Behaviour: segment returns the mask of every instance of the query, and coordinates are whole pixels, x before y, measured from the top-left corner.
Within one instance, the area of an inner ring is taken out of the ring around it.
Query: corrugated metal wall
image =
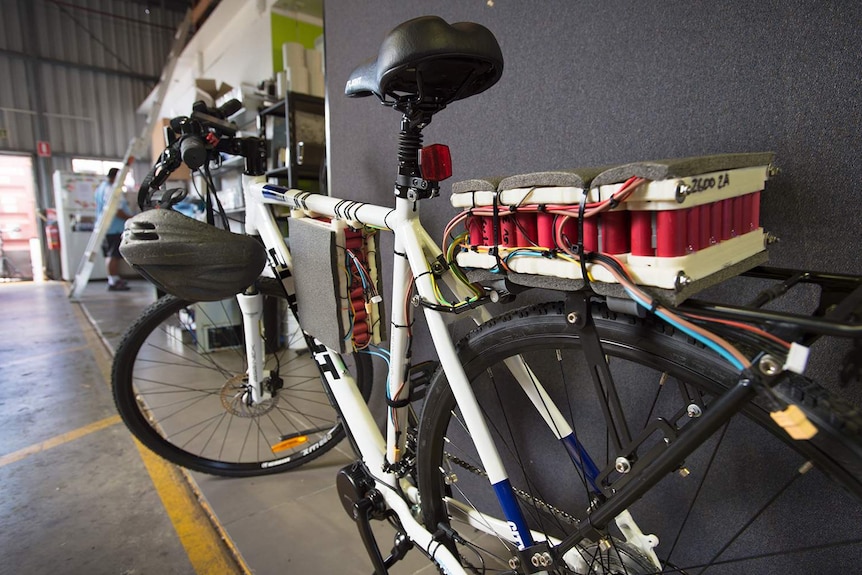
[[[134,112],[157,82],[171,45],[175,30],[184,15],[182,11],[163,9],[159,0],[151,2],[149,16],[145,12],[146,4],[122,0],[0,0],[0,100],[0,129],[5,129],[6,139],[0,138],[0,150],[34,153],[37,140],[48,140],[55,156],[67,155],[112,158],[122,158],[132,137],[136,136],[144,120]],[[44,132],[40,133],[37,113],[42,107]]]

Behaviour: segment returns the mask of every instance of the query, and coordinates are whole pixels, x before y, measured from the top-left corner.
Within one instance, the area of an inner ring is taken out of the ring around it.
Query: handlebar
[[[170,175],[184,162],[191,170],[205,168],[210,160],[217,160],[220,153],[244,157],[246,161],[245,173],[252,175],[263,175],[266,170],[267,147],[266,140],[255,137],[236,137],[238,127],[226,119],[240,110],[242,105],[238,100],[233,99],[216,108],[208,107],[203,101],[195,102],[191,116],[173,118],[165,131],[168,145],[143,181],[138,191],[138,204],[141,210],[150,209],[157,206],[168,207],[163,201],[169,199],[175,201],[177,196],[160,194],[157,200],[155,192],[165,183]]]
[[[182,160],[190,169],[195,170],[199,169],[207,161],[208,151],[205,143],[199,136],[189,135],[183,137],[180,141],[180,153]]]

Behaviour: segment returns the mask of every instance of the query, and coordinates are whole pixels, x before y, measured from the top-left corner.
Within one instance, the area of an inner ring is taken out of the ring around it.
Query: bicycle
[[[116,404],[125,422],[144,444],[169,460],[197,470],[241,476],[282,471],[314,458],[346,434],[359,458],[338,473],[337,487],[346,511],[356,522],[376,574],[382,574],[414,547],[446,573],[687,573],[755,568],[799,572],[858,558],[862,520],[862,413],[803,376],[807,346],[824,335],[860,339],[861,277],[764,267],[756,200],[772,161],[769,155],[724,156],[675,164],[644,164],[516,178],[507,183],[479,179],[454,185],[453,202],[464,209],[446,229],[439,248],[419,223],[419,205],[439,193],[439,183],[451,173],[447,149],[422,145],[422,130],[446,105],[489,89],[502,74],[502,55],[493,34],[481,25],[423,17],[399,25],[387,36],[376,61],[356,69],[346,88],[347,96],[375,96],[402,115],[394,209],[288,189],[265,182],[266,144],[257,137],[239,137],[228,119],[235,103],[213,108],[197,103],[191,116],[172,120],[173,138],[138,193],[143,213],[129,221],[122,252],[130,263],[170,294],[145,311],[118,347],[112,375]],[[245,157],[246,236],[214,227],[219,198],[207,196],[209,224],[188,219],[170,209],[183,194],[158,188],[181,162],[206,174],[221,152]],[[718,281],[715,268],[779,281],[745,308],[690,300],[703,283]],[[724,256],[698,279],[671,266],[648,280],[636,257],[683,257],[722,244],[752,251],[736,262]],[[811,317],[761,309],[794,286],[808,283],[822,288],[821,306]],[[382,321],[376,235],[383,230],[395,233],[390,321]],[[367,406],[373,354],[388,362],[386,435],[380,432]],[[423,309],[440,365],[411,365],[412,306]],[[532,285],[558,291],[564,299],[491,314],[487,303],[510,301]],[[385,559],[371,529],[371,520],[388,520],[398,530],[392,551]],[[461,315],[478,325],[455,346],[444,317]],[[680,223],[707,215],[715,208],[717,226],[692,226],[680,245]],[[177,421],[188,404],[201,409],[208,401],[213,414],[198,422]],[[859,381],[859,360],[851,355],[842,367],[848,380]],[[251,420],[229,444],[230,418]],[[638,203],[671,202],[664,210],[628,210]],[[215,370],[215,385],[187,372]],[[715,478],[731,491],[706,495]],[[218,302],[236,294],[239,313]],[[376,346],[390,328],[388,352]],[[279,223],[287,219],[290,250]],[[264,301],[281,302],[268,315]],[[291,388],[296,374],[306,391]],[[331,403],[302,399],[313,393]],[[631,230],[627,247],[618,231]],[[243,455],[253,433],[255,449]],[[158,374],[170,378],[159,390]],[[467,232],[450,233],[463,222]]]

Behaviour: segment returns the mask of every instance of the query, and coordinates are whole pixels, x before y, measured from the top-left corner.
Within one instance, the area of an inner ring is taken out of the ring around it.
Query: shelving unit
[[[267,176],[289,187],[300,187],[314,192],[319,186],[320,174],[325,155],[325,146],[324,99],[300,93],[289,92],[285,98],[261,110],[259,114],[262,134],[270,143],[271,149]],[[280,150],[284,150],[283,158]]]

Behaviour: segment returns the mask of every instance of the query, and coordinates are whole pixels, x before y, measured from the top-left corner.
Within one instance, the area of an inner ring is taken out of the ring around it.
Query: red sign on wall
[[[50,143],[46,141],[37,141],[37,155],[40,157],[51,157],[51,150]]]

